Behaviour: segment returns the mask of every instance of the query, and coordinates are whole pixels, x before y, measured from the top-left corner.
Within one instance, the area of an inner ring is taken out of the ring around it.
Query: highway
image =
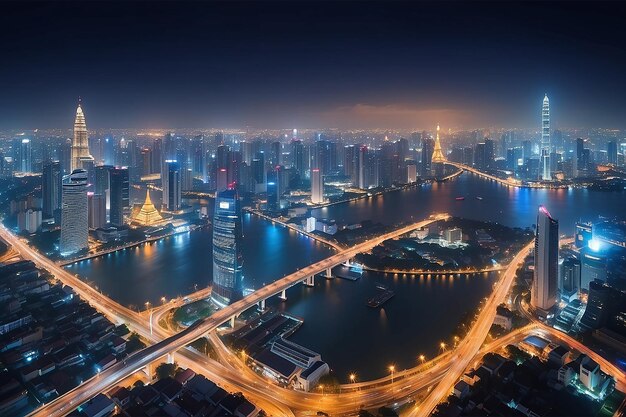
[[[518,267],[534,247],[534,241],[527,245],[514,257],[498,282],[494,290],[481,310],[478,318],[466,336],[459,344],[455,352],[457,356],[440,382],[430,393],[423,402],[412,409],[408,416],[428,416],[440,401],[446,398],[469,364],[474,360],[489,332],[496,314],[496,307],[504,301],[515,278]]]
[[[411,415],[428,415],[440,400],[446,397],[464,370],[479,355],[519,341],[527,334],[553,335],[566,341],[568,336],[536,323],[508,334],[481,348],[495,315],[495,307],[503,301],[513,281],[518,264],[522,262],[533,245],[529,244],[515,256],[500,279],[469,333],[457,348],[421,365],[375,380],[342,385],[340,394],[308,393],[279,387],[256,374],[223,345],[213,331],[221,324],[265,298],[272,296],[312,275],[344,261],[362,251],[366,251],[388,239],[394,238],[446,217],[439,215],[427,220],[410,225],[358,245],[296,272],[260,289],[210,317],[177,334],[156,325],[151,328],[148,324],[148,316],[160,316],[172,308],[209,295],[210,290],[203,289],[187,297],[176,299],[142,313],[137,313],[112,301],[35,251],[5,229],[0,227],[0,236],[12,244],[19,253],[48,269],[67,285],[73,286],[79,295],[112,318],[120,322],[125,322],[142,336],[155,344],[131,356],[123,363],[118,363],[61,397],[33,412],[32,416],[60,416],[66,414],[98,393],[106,391],[133,373],[173,352],[178,363],[191,368],[233,391],[240,391],[271,415],[288,416],[307,411],[322,410],[335,415],[353,412],[360,407],[372,408],[408,399],[417,400],[426,395],[426,399],[411,411]],[[209,336],[218,353],[222,365],[184,346],[205,335]],[[626,382],[609,362],[600,357],[597,360],[605,371],[617,376],[618,388]],[[588,349],[577,342],[567,340],[567,344],[583,351]],[[431,388],[430,394],[424,392]]]
[[[213,331],[222,324],[260,302],[314,275],[340,264],[362,252],[366,252],[388,239],[393,239],[434,222],[449,218],[445,213],[431,216],[428,220],[415,223],[366,241],[299,270],[256,291],[179,333],[137,352],[122,362],[115,364],[71,391],[43,406],[30,415],[37,416],[61,416],[101,392],[105,391],[113,386],[119,381],[156,360],[176,351]],[[47,258],[31,248],[3,227],[1,227],[0,234],[7,242],[13,243],[22,255],[33,260],[53,273],[66,284],[72,286],[81,297],[111,317],[139,326],[146,325],[139,314],[114,302],[77,278],[60,268]]]

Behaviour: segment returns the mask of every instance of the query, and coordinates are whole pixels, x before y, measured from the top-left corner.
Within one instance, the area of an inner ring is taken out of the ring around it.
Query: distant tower
[[[531,304],[534,308],[545,311],[549,310],[555,305],[558,285],[558,252],[559,248],[558,221],[552,218],[550,214],[544,206],[540,206],[537,221],[537,225],[535,241],[534,266],[534,276],[531,291]]]
[[[67,256],[84,249],[88,248],[88,208],[87,185],[87,171],[80,169],[73,172],[63,178],[62,191],[62,212],[60,246],[60,251],[62,256]]]
[[[80,101],[79,100],[74,125],[74,132],[71,150],[71,171],[78,169],[83,169],[83,160],[93,160],[93,157],[89,154],[88,140],[88,136],[86,124]]]
[[[546,93],[543,100],[542,111],[542,124],[541,147],[541,179],[547,181],[551,180],[550,157],[551,150],[550,131],[550,109],[548,97]]]
[[[225,306],[243,297],[243,281],[241,244],[242,234],[241,211],[237,191],[230,189],[218,193],[216,197],[213,222],[213,281],[211,297],[214,302],[221,306]]]
[[[436,136],[434,147],[432,154],[431,161],[433,164],[438,163],[445,163],[446,159],[444,155],[443,154],[440,142],[439,131],[440,131],[440,127],[441,126],[437,125]]]

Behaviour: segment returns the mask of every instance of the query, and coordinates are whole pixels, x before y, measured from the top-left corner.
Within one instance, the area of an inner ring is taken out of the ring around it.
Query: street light
[[[356,375],[353,373],[352,372],[349,376],[349,378],[352,384],[353,383],[355,382]]]
[[[394,376],[395,366],[390,364],[389,369],[391,373],[391,382],[393,385],[394,380]]]
[[[446,349],[446,344],[443,342],[441,342],[440,345],[440,349],[443,351],[447,350]]]
[[[425,355],[421,354],[419,356],[419,360],[420,360],[423,365],[425,361]]]

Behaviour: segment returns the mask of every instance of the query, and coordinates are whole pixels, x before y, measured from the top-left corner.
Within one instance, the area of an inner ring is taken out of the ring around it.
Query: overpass
[[[181,332],[167,338],[132,355],[124,361],[118,363],[107,369],[60,397],[34,411],[31,415],[44,417],[64,415],[99,393],[105,391],[123,379],[153,362],[183,347],[213,331],[223,324],[230,321],[246,310],[255,305],[263,307],[266,299],[278,294],[284,295],[287,289],[301,282],[312,286],[315,275],[325,271],[329,273],[332,268],[350,259],[359,253],[368,251],[387,240],[396,238],[437,221],[449,218],[448,214],[436,214],[426,220],[409,225],[366,241],[299,270],[256,291],[236,302],[218,311],[206,319],[200,320]],[[103,296],[110,303],[115,303],[88,286],[92,290],[80,291],[86,294],[85,299],[91,302],[92,296],[99,300]],[[45,264],[51,263],[42,255],[35,256]],[[110,305],[105,303],[102,307],[110,311]],[[138,313],[131,311],[134,322]],[[9,232],[5,229],[0,232],[0,236]]]

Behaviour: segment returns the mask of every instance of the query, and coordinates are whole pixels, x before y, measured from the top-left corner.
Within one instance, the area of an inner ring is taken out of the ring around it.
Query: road
[[[407,399],[417,399],[424,395],[425,391],[441,381],[414,412],[433,407],[444,397],[466,367],[479,354],[517,342],[528,334],[551,334],[555,329],[543,329],[537,323],[504,336],[481,348],[495,315],[495,307],[504,300],[514,278],[517,267],[532,247],[532,242],[516,255],[505,271],[469,333],[456,350],[447,352],[433,361],[377,380],[343,385],[341,394],[307,393],[278,387],[253,372],[224,347],[217,349],[223,364],[218,363],[188,348],[180,349],[194,340],[208,334],[216,345],[214,330],[229,318],[311,275],[358,253],[370,249],[385,240],[396,237],[442,218],[435,217],[370,240],[294,273],[263,288],[182,332],[172,335],[170,331],[156,326],[150,331],[147,315],[151,313],[159,315],[191,298],[202,297],[208,294],[206,289],[155,308],[150,312],[138,313],[117,304],[54,264],[48,265],[47,260],[4,229],[0,229],[0,236],[14,243],[20,253],[49,268],[51,273],[60,274],[62,282],[76,287],[77,293],[89,301],[94,300],[107,311],[110,316],[127,322],[131,328],[155,344],[129,357],[126,362],[115,365],[58,399],[33,412],[34,416],[59,416],[67,413],[96,394],[105,391],[136,371],[176,350],[176,361],[183,366],[188,366],[233,391],[241,391],[253,401],[272,415],[291,416],[294,410],[322,410],[335,414],[349,413],[360,407],[372,408]],[[612,369],[599,358],[598,362],[612,374]]]
[[[475,323],[466,336],[459,344],[456,350],[457,358],[453,361],[447,372],[435,389],[433,389],[424,401],[410,411],[409,416],[429,416],[438,403],[449,395],[451,388],[458,380],[479,351],[490,330],[496,314],[496,307],[504,301],[515,278],[518,267],[524,260],[534,245],[534,241],[527,245],[515,256],[506,269],[491,295],[481,310]]]
[[[30,415],[43,417],[64,415],[79,405],[101,392],[105,391],[129,375],[172,352],[174,352],[213,331],[219,326],[249,308],[270,297],[279,293],[311,276],[322,272],[346,261],[360,253],[368,251],[387,240],[396,238],[437,221],[446,219],[450,216],[444,214],[432,215],[428,220],[421,221],[368,240],[297,271],[258,290],[238,301],[218,311],[211,316],[196,323],[183,331],[156,343],[132,355],[123,362],[117,363],[64,395],[39,408]],[[141,315],[114,302],[67,272],[11,234],[7,229],[1,228],[0,236],[14,245],[22,255],[33,260],[53,273],[64,283],[72,286],[81,297],[111,317],[145,329],[145,321]]]

